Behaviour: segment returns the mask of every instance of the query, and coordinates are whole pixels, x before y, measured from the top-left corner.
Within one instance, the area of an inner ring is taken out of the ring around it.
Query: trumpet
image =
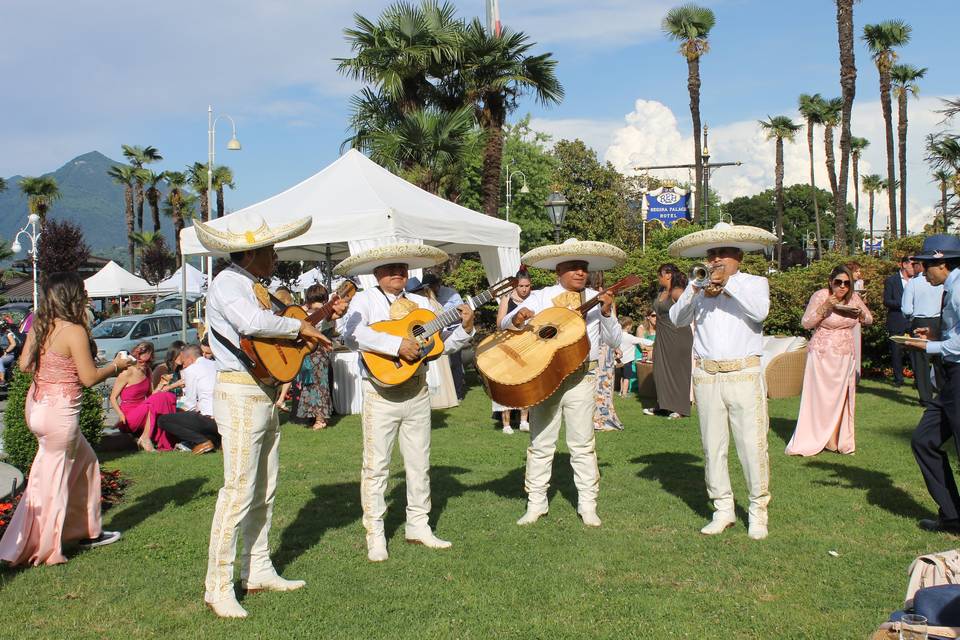
[[[699,265],[695,265],[691,270],[688,278],[694,286],[702,289],[703,288],[710,284],[711,274],[716,270],[721,268],[721,266],[710,266],[701,264]]]

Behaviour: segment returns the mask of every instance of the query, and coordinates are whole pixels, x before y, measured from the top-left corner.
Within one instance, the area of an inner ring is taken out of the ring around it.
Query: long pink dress
[[[809,344],[798,421],[794,434],[786,448],[786,453],[792,455],[813,456],[825,450],[853,453],[855,449],[854,424],[857,361],[854,341],[855,329],[859,324],[870,325],[873,319],[869,309],[855,292],[848,305],[861,309],[861,319],[847,317],[830,311],[824,318],[817,310],[830,295],[826,288],[813,293],[802,319],[803,327],[815,330]]]
[[[119,400],[126,422],[118,422],[116,427],[122,431],[137,436],[142,433],[149,420],[152,425],[151,439],[157,450],[162,451],[172,450],[175,443],[167,433],[156,424],[156,416],[176,412],[176,402],[175,395],[170,393],[159,393],[151,394],[151,385],[150,376],[146,376],[141,382],[125,386],[121,391]]]
[[[101,488],[100,471],[96,455],[78,428],[81,403],[81,387],[74,362],[71,358],[48,350],[40,359],[40,366],[26,399],[25,418],[28,427],[38,440],[38,450],[31,467],[27,486],[15,513],[0,543],[0,558],[14,565],[60,564],[67,560],[62,551],[62,543],[87,538],[95,538],[101,534]]]

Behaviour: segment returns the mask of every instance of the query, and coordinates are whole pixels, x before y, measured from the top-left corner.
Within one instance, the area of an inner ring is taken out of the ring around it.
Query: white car
[[[119,350],[130,352],[141,342],[149,342],[154,345],[154,362],[163,360],[169,347],[173,342],[181,339],[181,312],[174,310],[164,310],[148,315],[137,315],[119,316],[105,320],[92,329],[92,335],[97,345],[97,359],[103,361],[111,361]],[[197,343],[197,330],[190,326],[186,333],[188,343]]]

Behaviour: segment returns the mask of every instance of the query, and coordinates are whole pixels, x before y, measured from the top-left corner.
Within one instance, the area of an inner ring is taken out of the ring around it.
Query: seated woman
[[[152,393],[151,378],[154,347],[150,342],[142,342],[136,346],[131,354],[137,362],[117,377],[110,396],[110,402],[119,417],[117,428],[122,431],[137,436],[138,447],[147,451],[164,451],[173,449],[174,443],[165,431],[156,426],[156,416],[163,414],[176,412],[176,397],[169,393]]]
[[[857,367],[854,340],[856,327],[872,324],[872,315],[862,300],[853,290],[854,277],[846,266],[838,266],[831,272],[828,287],[815,292],[811,298],[802,319],[803,327],[815,330],[809,344],[797,427],[786,449],[786,454],[811,456],[827,450],[851,455],[855,451],[854,429],[856,378]]]

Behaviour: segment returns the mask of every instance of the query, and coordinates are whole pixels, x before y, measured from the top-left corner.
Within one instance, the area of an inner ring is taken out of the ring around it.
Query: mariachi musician
[[[517,521],[518,526],[532,524],[548,512],[547,491],[562,418],[566,417],[566,437],[578,495],[577,511],[586,526],[601,527],[601,521],[597,514],[599,479],[593,418],[597,385],[595,371],[601,342],[615,348],[620,344],[622,329],[613,311],[613,296],[608,293],[587,288],[589,272],[606,270],[621,265],[627,257],[623,251],[607,243],[569,239],[562,244],[545,246],[529,251],[520,260],[526,266],[556,271],[557,284],[534,292],[501,321],[501,329],[519,330],[538,312],[553,306],[575,309],[591,298],[599,296],[601,303],[588,311],[586,317],[586,329],[590,344],[590,356],[581,368],[566,378],[558,389],[544,401],[532,407],[529,416],[531,444],[527,451],[525,487],[528,497],[526,513]]]

